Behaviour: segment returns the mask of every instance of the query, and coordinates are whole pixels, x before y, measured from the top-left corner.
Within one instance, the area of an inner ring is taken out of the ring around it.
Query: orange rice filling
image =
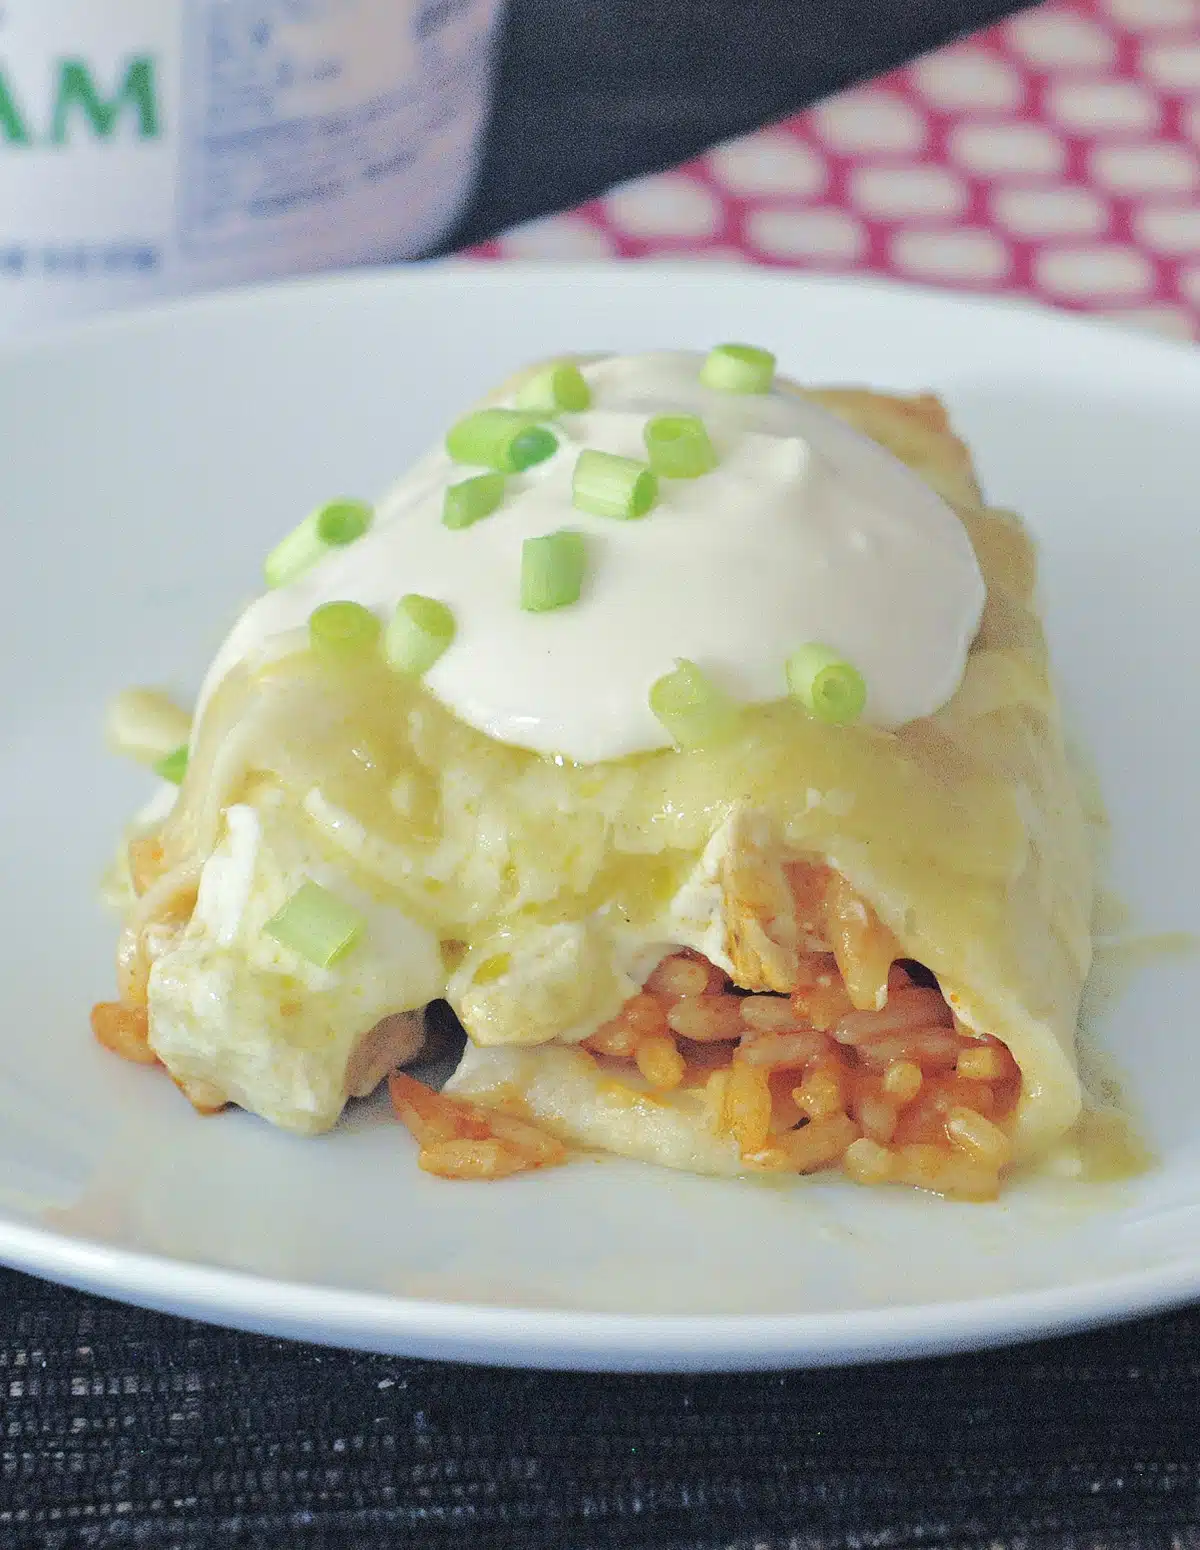
[[[665,958],[620,1012],[581,1046],[612,1079],[665,1095],[678,1090],[702,1091],[713,1130],[734,1140],[748,1172],[801,1173],[839,1169],[860,1184],[901,1183],[964,1199],[994,1199],[1011,1156],[1010,1127],[1021,1089],[1020,1070],[998,1039],[963,1032],[929,971],[903,957],[898,943],[844,879],[823,866],[798,863],[787,869],[801,935],[823,948],[802,954],[792,994],[746,993],[698,953],[686,949]],[[398,1114],[421,1142],[421,1167],[446,1178],[491,1178],[565,1158],[529,1151],[489,1129],[489,1108],[436,1094],[405,1076],[392,1090]],[[414,1123],[414,1089],[419,1089],[457,1142],[496,1142],[503,1165],[490,1174],[482,1151],[433,1149],[427,1125]]]
[[[929,971],[901,956],[900,945],[843,878],[821,865],[797,863],[787,869],[800,936],[814,948],[801,954],[791,994],[746,992],[698,953],[685,949],[667,956],[620,1012],[581,1045],[607,1075],[655,1094],[702,1091],[712,1129],[734,1140],[748,1171],[798,1174],[837,1168],[861,1184],[901,1183],[965,1199],[994,1199],[1011,1156],[1010,1130],[1021,1088],[1020,1070],[1002,1041],[963,1032]],[[445,1178],[488,1179],[563,1162],[567,1148],[514,1104],[505,1110],[446,1096],[403,1074],[394,1072],[388,1084],[397,1115],[418,1141],[421,1169]],[[129,1060],[154,1065],[145,1006],[103,1002],[92,1010],[92,1028],[100,1044]]]
[[[614,1078],[637,1072],[652,1092],[703,1090],[713,1129],[734,1139],[749,1170],[799,1173],[839,1167],[858,1183],[904,1183],[966,1198],[993,1198],[1012,1152],[1008,1128],[1020,1093],[1020,1073],[1000,1041],[961,1033],[943,996],[918,966],[895,961],[889,968],[886,1006],[879,1010],[855,1009],[832,954],[811,953],[802,962],[809,982],[789,996],[739,993],[723,973],[692,952],[669,956],[619,1014],[583,1044]]]
[[[723,972],[692,951],[666,957],[635,996],[582,1046],[611,1078],[663,1095],[679,1090],[702,1091],[713,1128],[735,1141],[748,1172],[801,1173],[838,1169],[861,1184],[902,1183],[963,1199],[994,1199],[1011,1155],[1010,1124],[1020,1092],[1020,1072],[1003,1043],[958,1032],[949,1006],[919,966],[896,961],[889,969],[887,1003],[880,1011],[854,1009],[831,954],[809,954],[804,963],[812,982],[789,996],[739,993]],[[390,1079],[395,1111],[419,1142],[421,1169],[448,1179],[487,1179],[566,1161],[566,1149],[513,1105],[510,1112],[437,1093],[399,1072]]]

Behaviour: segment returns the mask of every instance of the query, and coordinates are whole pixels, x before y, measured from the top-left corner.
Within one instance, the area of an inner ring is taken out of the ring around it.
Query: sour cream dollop
[[[330,554],[297,581],[264,595],[245,612],[213,662],[201,702],[236,663],[268,653],[325,601],[355,600],[387,619],[401,595],[417,592],[446,602],[456,618],[457,638],[426,676],[427,687],[455,716],[496,740],[590,764],[670,745],[670,736],[648,707],[651,684],[688,658],[739,703],[774,701],[787,693],[783,664],[800,646],[816,642],[833,649],[860,671],[868,687],[864,721],[890,729],[937,711],[957,689],[983,609],[986,589],[972,548],[959,518],[934,491],[887,451],[816,405],[786,391],[741,396],[712,390],[700,382],[703,354],[658,352],[598,359],[581,367],[593,394],[591,408],[555,419],[555,456],[510,480],[497,512],[465,530],[447,530],[441,520],[445,489],[480,470],[456,465],[439,446],[388,494],[368,535]],[[572,472],[585,447],[645,459],[644,426],[654,414],[700,415],[720,460],[714,471],[692,480],[661,480],[658,503],[645,519],[622,520],[590,515],[572,506]],[[522,541],[566,528],[584,533],[589,560],[579,602],[546,614],[519,609]]]

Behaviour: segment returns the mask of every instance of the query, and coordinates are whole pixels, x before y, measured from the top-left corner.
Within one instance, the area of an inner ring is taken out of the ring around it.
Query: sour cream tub
[[[490,92],[501,0],[0,0],[0,335],[66,316],[197,289],[330,267],[417,256],[447,233],[471,192]]]

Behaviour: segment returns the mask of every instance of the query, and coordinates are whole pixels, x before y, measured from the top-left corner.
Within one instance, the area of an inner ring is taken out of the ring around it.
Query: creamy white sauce
[[[148,980],[151,1046],[175,1076],[229,1099],[287,1129],[310,1134],[331,1127],[359,1081],[362,1041],[381,1019],[410,1008],[422,1007],[444,990],[445,970],[437,938],[429,929],[356,884],[347,871],[333,863],[274,790],[226,808],[224,832],[202,870],[196,907],[185,929],[166,925]],[[264,925],[307,879],[330,889],[361,913],[368,928],[354,952],[330,968],[313,966],[270,936]]]
[[[802,644],[820,641],[857,666],[869,687],[865,720],[889,728],[937,711],[958,687],[985,600],[984,584],[965,530],[941,498],[889,453],[820,408],[789,393],[733,397],[700,385],[701,354],[663,352],[595,361],[582,368],[593,390],[592,408],[554,421],[559,452],[526,474],[512,477],[501,509],[467,530],[449,531],[440,522],[445,489],[473,473],[436,448],[388,495],[368,536],[330,555],[297,582],[267,594],[245,612],[213,663],[201,702],[236,662],[269,654],[324,601],[354,599],[387,617],[400,596],[413,591],[446,601],[457,618],[457,640],[428,674],[427,687],[460,719],[495,739],[581,762],[598,762],[670,744],[647,702],[652,683],[686,657],[741,703],[772,701],[786,694],[784,662]],[[643,427],[651,414],[700,414],[720,457],[719,467],[697,480],[660,480],[660,502],[644,520],[624,521],[592,516],[571,506],[571,478],[578,452],[587,447],[644,459]],[[543,615],[521,612],[519,594],[522,540],[565,528],[585,533],[589,560],[579,603]]]

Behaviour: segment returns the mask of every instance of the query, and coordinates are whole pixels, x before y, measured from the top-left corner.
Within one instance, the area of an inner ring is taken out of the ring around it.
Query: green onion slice
[[[306,881],[271,920],[266,923],[264,932],[318,968],[330,968],[356,945],[365,932],[366,922],[361,913],[316,882]]]
[[[522,610],[530,612],[546,612],[577,602],[581,594],[586,565],[586,547],[583,535],[575,531],[561,530],[548,535],[525,540],[522,552],[520,603]]]
[[[733,701],[691,661],[679,658],[675,670],[658,679],[651,687],[649,695],[650,708],[678,746],[685,749],[705,746],[727,739],[737,724],[737,708]]]
[[[189,753],[188,744],[182,744],[153,765],[154,770],[160,777],[177,785],[182,784],[188,765]]]
[[[692,479],[709,472],[717,466],[718,459],[703,421],[696,415],[659,415],[649,419],[643,431],[651,468],[659,476],[678,479]]]
[[[484,466],[503,473],[519,473],[551,457],[558,448],[557,438],[541,424],[536,413],[500,408],[490,408],[473,413],[453,426],[446,438],[446,449],[454,462]]]
[[[815,718],[830,724],[850,724],[858,719],[866,705],[867,687],[861,674],[833,650],[818,643],[811,643],[802,647],[789,657],[786,664],[786,674],[789,690]]]
[[[394,671],[420,677],[431,668],[450,646],[456,634],[456,623],[451,609],[441,601],[417,593],[402,597],[384,635],[383,650],[385,660]]]
[[[504,497],[506,481],[504,474],[489,473],[473,477],[449,487],[445,494],[442,520],[445,527],[454,530],[464,529],[493,513],[500,505]]]
[[[656,503],[658,496],[657,477],[648,465],[638,460],[587,448],[579,454],[572,480],[572,499],[575,507],[596,515],[625,519],[643,518]]]
[[[375,647],[381,632],[381,623],[372,611],[354,601],[332,601],[317,608],[309,617],[310,648],[320,659],[335,665],[346,665],[365,658]]]
[[[580,412],[589,408],[592,402],[591,389],[577,366],[568,362],[558,362],[544,368],[522,385],[515,398],[519,409],[555,414],[561,412]]]
[[[776,357],[768,351],[748,345],[731,343],[718,346],[710,352],[700,373],[700,382],[713,390],[736,394],[764,394],[770,392],[773,387]]]
[[[312,513],[268,555],[265,565],[265,578],[268,587],[273,589],[291,583],[323,558],[332,548],[343,547],[356,541],[368,531],[374,520],[374,509],[368,504],[360,501],[341,499],[327,504]]]

